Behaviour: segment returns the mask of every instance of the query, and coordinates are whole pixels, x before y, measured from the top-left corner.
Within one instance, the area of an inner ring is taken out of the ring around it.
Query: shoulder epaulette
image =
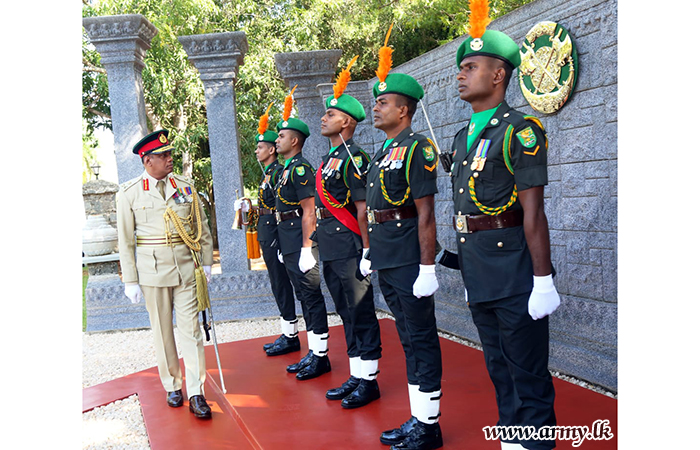
[[[133,179],[132,179],[125,182],[120,185],[120,189],[124,191],[125,191],[130,188],[137,184],[142,178],[143,177],[138,177]]]
[[[194,180],[192,180],[192,179],[180,174],[173,174],[173,178],[175,178],[180,181],[182,181],[191,185],[194,185]]]

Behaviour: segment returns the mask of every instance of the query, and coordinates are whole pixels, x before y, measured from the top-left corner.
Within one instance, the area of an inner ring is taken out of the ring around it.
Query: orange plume
[[[295,85],[291,91],[285,99],[284,106],[283,115],[282,119],[284,120],[282,121],[287,121],[289,118],[291,114],[293,103],[293,97],[292,97],[295,90],[298,85]]]
[[[477,38],[481,38],[485,31],[487,26],[490,22],[489,15],[489,4],[488,0],[469,0],[469,6],[470,12],[468,30],[471,37],[475,39]]]
[[[269,115],[268,114],[274,102],[271,102],[266,111],[264,115],[260,117],[258,128],[258,134],[264,134],[265,131],[267,131],[269,119]]]
[[[358,59],[359,55],[356,55],[350,62],[346,68],[347,69],[342,70],[336,79],[336,82],[333,87],[334,94],[334,98],[339,98],[343,93],[347,86],[347,85],[351,78],[350,69],[357,59]]]
[[[393,23],[389,29],[386,36],[384,46],[379,49],[379,61],[377,70],[375,72],[380,82],[384,82],[388,74],[392,67],[392,54],[393,50],[387,45],[390,34],[393,27]]]

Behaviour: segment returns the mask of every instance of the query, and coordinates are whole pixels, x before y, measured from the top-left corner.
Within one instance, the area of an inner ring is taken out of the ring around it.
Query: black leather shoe
[[[179,389],[171,392],[167,392],[167,404],[171,407],[179,407],[183,405],[183,400],[182,393],[181,389]]]
[[[297,363],[287,366],[286,370],[290,373],[296,373],[298,372],[305,367],[311,362],[311,358],[313,354],[313,353],[310,349],[309,351],[306,356],[305,356]]]
[[[306,380],[318,377],[326,373],[330,372],[331,368],[330,361],[328,356],[324,356],[320,357],[312,353],[311,360],[307,366],[303,368],[295,375],[298,380]]]
[[[289,338],[282,334],[281,338],[276,341],[275,342],[272,347],[266,350],[267,356],[274,356],[283,355],[292,352],[300,350],[300,342],[298,337]]]
[[[203,395],[195,395],[189,398],[189,408],[192,413],[198,418],[205,419],[211,419],[211,410],[205,399]]]
[[[346,409],[358,408],[366,405],[375,400],[380,399],[380,393],[377,380],[371,380],[361,379],[360,383],[356,389],[343,399],[341,406]]]
[[[343,399],[355,390],[360,383],[360,378],[350,376],[350,378],[340,386],[340,387],[328,390],[326,394],[326,398],[330,400],[341,400]]]
[[[268,350],[270,348],[282,340],[282,339],[286,335],[282,334],[273,342],[264,344],[263,347],[264,351]]]
[[[387,445],[392,445],[397,444],[403,441],[412,430],[418,421],[415,416],[410,416],[412,417],[399,427],[391,430],[387,430],[383,432],[380,437],[380,443]]]
[[[418,420],[413,429],[403,441],[392,446],[390,450],[434,450],[443,446],[443,440],[439,423],[431,424],[426,424]]]

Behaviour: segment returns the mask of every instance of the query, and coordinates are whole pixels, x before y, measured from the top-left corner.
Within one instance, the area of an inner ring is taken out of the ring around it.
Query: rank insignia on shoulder
[[[527,127],[527,128],[517,133],[517,136],[522,145],[527,148],[531,148],[537,143],[537,139],[535,134],[531,127]]]
[[[299,166],[295,169],[298,176],[304,176],[305,174],[305,169],[303,166]]]
[[[423,155],[426,161],[431,162],[435,159],[435,153],[432,147],[431,146],[427,146],[422,149],[423,153]]]

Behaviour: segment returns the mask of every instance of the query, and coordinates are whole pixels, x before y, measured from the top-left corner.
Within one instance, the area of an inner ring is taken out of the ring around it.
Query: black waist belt
[[[379,210],[375,210],[367,209],[367,215],[368,223],[372,225],[375,224],[395,220],[402,220],[417,217],[417,211],[415,205]]]
[[[275,216],[278,224],[284,221],[303,216],[302,215],[303,211],[301,208],[296,209],[282,212],[278,211],[275,212]]]
[[[453,215],[453,228],[460,233],[470,233],[478,231],[507,228],[523,225],[523,210],[512,210],[494,216],[488,215]]]

